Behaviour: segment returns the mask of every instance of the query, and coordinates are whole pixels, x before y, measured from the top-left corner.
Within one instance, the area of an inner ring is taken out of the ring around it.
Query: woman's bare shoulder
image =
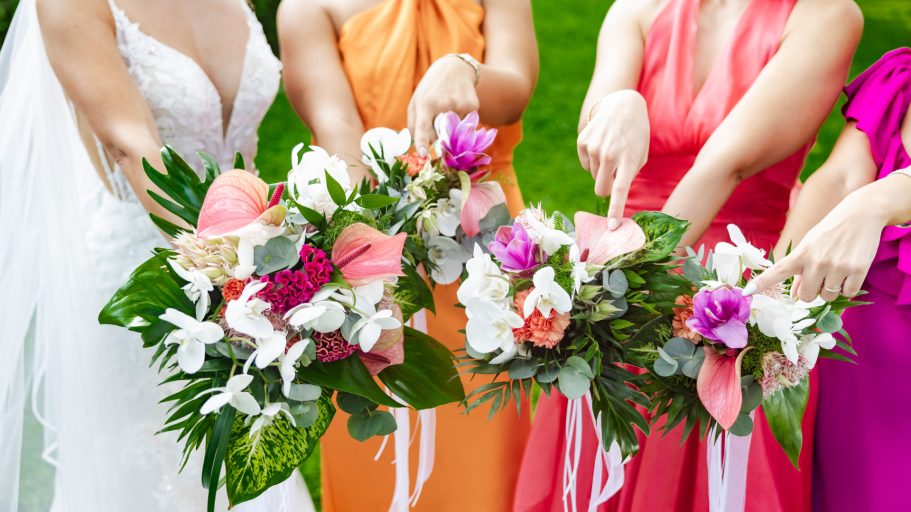
[[[798,0],[794,7],[785,30],[785,36],[802,32],[817,34],[825,33],[836,37],[840,35],[859,36],[863,28],[863,15],[860,8],[854,0]]]

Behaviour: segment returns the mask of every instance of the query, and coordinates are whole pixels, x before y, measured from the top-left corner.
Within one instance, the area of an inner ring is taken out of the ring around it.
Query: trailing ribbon
[[[582,446],[583,409],[587,408],[593,424],[598,442],[594,459],[593,477],[589,497],[588,512],[595,512],[598,506],[606,502],[622,488],[624,481],[624,461],[618,443],[612,443],[610,450],[606,451],[603,446],[600,416],[595,417],[592,407],[591,393],[586,393],[584,399],[577,399],[569,401],[567,408],[565,428],[566,447],[564,456],[563,489],[563,507],[565,512],[578,510],[576,480],[578,473]],[[608,475],[604,482],[605,470]]]
[[[707,445],[707,457],[709,492],[709,506],[710,512],[743,512],[745,508],[745,498],[749,452],[752,434],[745,436],[738,436],[725,432],[719,436],[714,427],[710,433]],[[755,415],[751,413],[751,419]]]

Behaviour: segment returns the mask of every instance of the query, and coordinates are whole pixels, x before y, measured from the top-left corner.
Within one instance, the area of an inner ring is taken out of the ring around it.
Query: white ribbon
[[[410,413],[407,407],[391,409],[397,425],[394,435],[395,457],[393,463],[395,467],[395,482],[393,498],[389,510],[393,512],[406,512],[417,504],[424,486],[432,473],[435,456],[436,411],[432,409],[419,411],[415,432],[420,429],[419,458],[414,492],[409,495],[410,483],[410,446],[414,439],[410,433]],[[410,326],[423,333],[427,332],[425,311],[421,310],[410,319]],[[388,439],[386,435],[374,459],[379,459],[384,450]],[[393,395],[394,400],[402,401]]]
[[[743,512],[745,508],[745,501],[748,461],[752,434],[745,436],[737,436],[725,431],[722,435],[718,435],[715,427],[709,434],[709,439],[707,445],[707,457],[709,492],[709,506],[710,512]],[[751,413],[751,419],[755,416]]]
[[[576,479],[578,474],[582,444],[583,409],[587,407],[595,429],[597,440],[597,450],[594,459],[593,477],[589,497],[588,512],[595,512],[598,506],[606,502],[622,488],[624,481],[624,462],[619,446],[616,442],[612,443],[610,450],[606,451],[603,447],[600,415],[596,418],[593,412],[591,394],[586,392],[585,398],[568,401],[565,428],[566,448],[564,458],[563,487],[563,507],[565,512],[578,512]],[[604,481],[604,471],[606,471],[608,480]]]

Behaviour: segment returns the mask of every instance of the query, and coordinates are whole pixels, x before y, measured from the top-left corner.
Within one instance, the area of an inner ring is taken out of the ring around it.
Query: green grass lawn
[[[543,202],[545,207],[571,213],[580,209],[592,210],[598,202],[593,194],[590,175],[582,170],[576,157],[575,142],[578,113],[591,73],[598,30],[609,3],[599,0],[533,0],[541,55],[541,72],[537,90],[525,117],[525,137],[516,154],[516,164],[523,192],[528,202]],[[866,17],[865,35],[852,68],[852,77],[870,65],[886,51],[911,43],[911,3],[906,0],[861,0],[860,4]],[[265,178],[271,181],[282,179],[290,167],[290,152],[296,143],[309,140],[309,133],[292,111],[282,93],[270,111],[260,131],[260,146],[257,164]],[[811,172],[822,163],[843,124],[840,116],[836,111],[826,123],[810,156],[806,172]],[[319,457],[314,455],[304,466],[305,476],[317,502],[319,498]],[[30,511],[46,510],[49,495],[32,490],[31,497],[22,504],[19,510]],[[38,460],[28,462],[25,471],[45,481],[51,475]],[[36,425],[29,424],[26,443],[37,448],[40,432]],[[260,15],[267,17],[274,0],[256,1]],[[9,0],[4,0],[2,5],[9,7]]]

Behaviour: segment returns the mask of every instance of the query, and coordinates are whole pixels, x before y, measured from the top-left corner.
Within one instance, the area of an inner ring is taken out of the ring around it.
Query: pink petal
[[[616,257],[636,251],[642,248],[646,242],[646,237],[641,227],[631,219],[623,219],[619,227],[612,231],[607,228],[608,218],[581,211],[576,213],[574,219],[577,243],[581,254],[587,254],[587,263],[602,265]]]
[[[371,374],[375,376],[386,368],[393,365],[404,363],[404,343],[400,342],[386,349],[380,350],[375,349],[368,353],[358,351],[358,356]]]
[[[269,186],[261,179],[249,172],[235,169],[224,173],[216,178],[206,194],[200,213],[197,225],[198,235],[204,238],[218,237],[242,228],[256,220],[268,209],[269,197],[268,198]]]
[[[705,359],[699,373],[697,380],[697,392],[701,401],[713,418],[726,430],[731,428],[739,416],[742,404],[741,373],[741,368],[743,357],[750,349],[742,350],[735,356],[726,355],[718,352],[709,346],[704,346]]]
[[[474,237],[480,233],[480,222],[494,206],[506,203],[506,197],[499,183],[491,181],[472,185],[465,205],[464,205],[461,213],[460,222],[463,230],[467,236]]]
[[[401,266],[402,253],[406,237],[406,233],[400,233],[394,236],[387,235],[363,223],[356,223],[344,229],[337,239],[332,250],[332,261],[341,272],[345,279],[353,286],[359,286],[378,279],[404,275]]]

